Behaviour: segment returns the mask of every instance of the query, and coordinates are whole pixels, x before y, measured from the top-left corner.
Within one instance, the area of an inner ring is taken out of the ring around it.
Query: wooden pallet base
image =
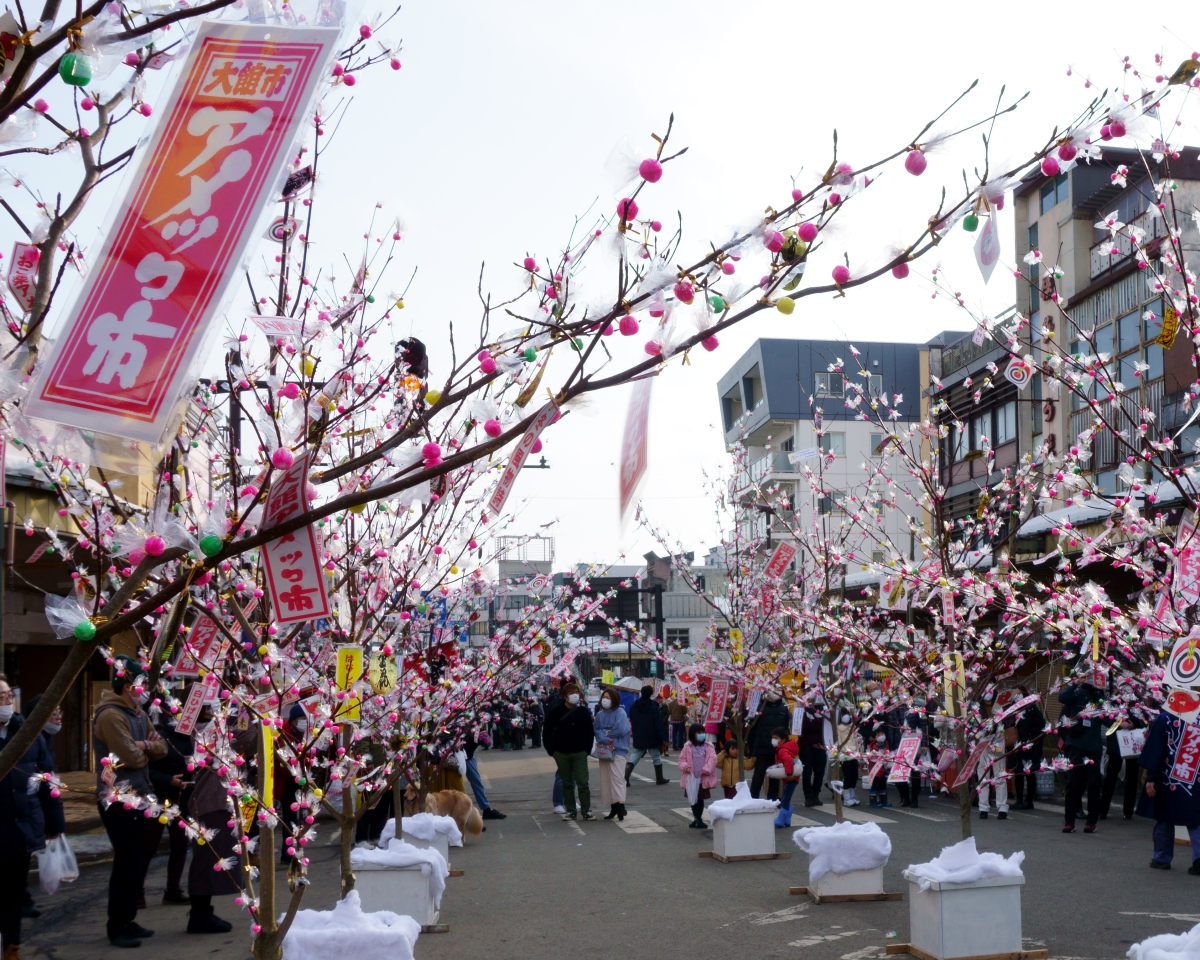
[[[825,903],[859,901],[886,901],[903,900],[902,892],[892,893],[858,894],[848,894],[819,896],[810,892],[807,887],[789,887],[789,895],[808,895],[814,904]]]
[[[784,852],[772,854],[749,855],[726,857],[716,854],[712,851],[700,851],[698,855],[702,858],[711,858],[724,863],[760,860],[787,859],[792,855],[788,852]]]
[[[421,932],[430,934],[437,933],[450,933],[450,924],[431,924],[429,925],[422,925]]]
[[[1048,949],[1038,949],[956,958],[952,960],[1046,960],[1048,953]],[[940,959],[909,944],[886,945],[886,953],[890,955],[899,954],[908,954],[922,960],[938,960]]]
[[[465,875],[465,871],[461,869],[450,869],[448,875],[450,877],[461,877]]]

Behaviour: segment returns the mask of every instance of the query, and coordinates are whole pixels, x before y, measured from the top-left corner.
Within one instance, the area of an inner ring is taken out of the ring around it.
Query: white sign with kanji
[[[320,565],[318,545],[312,524],[283,535],[264,546],[262,552],[275,618],[281,624],[296,623],[329,616],[331,612]],[[286,470],[273,481],[264,507],[262,529],[268,531],[305,511],[309,454],[303,454]]]

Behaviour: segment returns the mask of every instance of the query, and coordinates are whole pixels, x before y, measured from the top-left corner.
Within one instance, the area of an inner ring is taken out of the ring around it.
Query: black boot
[[[617,815],[619,821],[623,821],[625,818],[628,812],[624,803],[617,804]]]
[[[664,776],[662,766],[660,765],[654,767],[656,776],[655,785],[663,785],[668,784],[671,782]]]
[[[211,905],[206,906],[193,906],[189,912],[189,919],[187,927],[187,934],[229,933],[232,929],[232,924],[216,916]]]
[[[628,788],[630,784],[631,776],[634,769],[635,765],[627,761],[625,769],[625,782]]]
[[[609,820],[613,819],[618,815],[619,809],[619,804],[613,803],[610,808],[610,813],[605,816],[604,819]]]

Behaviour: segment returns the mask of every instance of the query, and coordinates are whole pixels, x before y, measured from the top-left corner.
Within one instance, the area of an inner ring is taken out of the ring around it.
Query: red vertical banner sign
[[[648,377],[635,382],[630,400],[622,442],[619,469],[619,521],[624,525],[634,504],[634,498],[648,468],[648,427],[653,378]]]
[[[206,22],[202,23],[119,212],[46,360],[26,408],[28,415],[143,441],[157,442],[174,424],[178,401],[188,392],[195,362],[229,285],[240,276],[240,266],[252,242],[258,242],[257,223],[274,190],[335,49],[339,29]]]
[[[723,719],[729,692],[729,680],[713,680],[707,711],[705,717],[705,723],[718,723]]]
[[[502,510],[519,474],[534,445],[542,433],[555,419],[559,408],[551,402],[540,410],[515,447],[496,487],[487,502],[488,509],[495,515],[499,514]]]
[[[9,290],[24,312],[28,313],[32,306],[36,290],[40,251],[36,245],[16,241],[13,248],[7,280]]]
[[[782,577],[797,554],[797,549],[791,542],[781,541],[774,550],[764,570],[765,576],[773,578]]]
[[[311,524],[273,540],[261,549],[276,621],[282,624],[302,622],[331,615],[320,564],[318,549],[314,528]],[[299,457],[273,481],[264,506],[262,530],[267,531],[305,511],[308,470],[308,454]]]

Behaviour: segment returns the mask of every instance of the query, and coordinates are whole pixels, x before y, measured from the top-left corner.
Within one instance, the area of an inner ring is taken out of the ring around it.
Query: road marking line
[[[764,925],[810,918],[804,914],[810,904],[803,903],[767,914],[759,914],[751,921],[753,925]]]
[[[933,822],[948,822],[953,818],[933,814],[929,814],[901,808],[893,808],[896,813],[915,817]]]
[[[690,821],[694,818],[691,809],[686,807],[684,808],[671,808],[673,812]],[[711,817],[708,809],[704,808],[702,815],[702,819],[705,824],[711,826]]]
[[[858,935],[861,931],[845,931],[847,932],[826,935],[814,934],[800,940],[791,942],[787,945],[797,947],[807,947],[830,941],[834,941],[845,938]]]
[[[895,823],[896,821],[880,816],[860,811],[855,808],[847,809],[843,807],[843,818],[849,821],[859,823],[873,822],[876,823]]]
[[[578,833],[582,836],[587,836],[582,829],[576,821],[570,820],[572,821],[565,821],[567,825]]]
[[[616,821],[618,827],[628,834],[663,833],[668,831],[649,817],[637,811],[629,811],[624,821]]]
[[[631,778],[635,778],[643,782],[649,783],[653,783],[656,781],[637,773],[633,773]]]

